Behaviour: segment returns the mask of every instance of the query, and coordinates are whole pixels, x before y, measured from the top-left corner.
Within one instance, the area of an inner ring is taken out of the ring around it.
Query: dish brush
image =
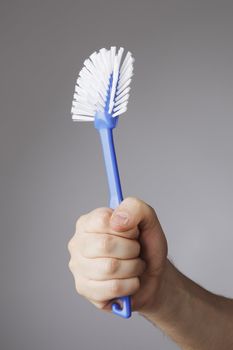
[[[110,208],[115,209],[121,202],[123,198],[113,138],[113,130],[117,125],[119,116],[126,112],[129,98],[130,86],[133,73],[133,67],[134,59],[129,51],[122,60],[124,50],[121,46],[118,51],[114,45],[108,50],[103,48],[96,52],[92,53],[89,58],[84,61],[84,65],[80,72],[76,83],[71,112],[73,121],[92,122],[99,133],[101,141],[109,187],[110,199]],[[131,315],[131,303],[130,296],[118,296],[120,297],[113,301],[112,308],[113,313],[124,318],[129,318]]]

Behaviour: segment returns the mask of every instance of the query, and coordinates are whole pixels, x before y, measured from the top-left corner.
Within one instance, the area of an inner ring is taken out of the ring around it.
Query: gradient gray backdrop
[[[142,1],[125,0],[45,1],[0,1],[0,85],[0,172],[1,176],[0,289],[0,350],[99,350],[140,349],[172,350],[179,349],[164,334],[136,314],[128,321],[103,313],[76,294],[72,276],[68,269],[67,243],[74,232],[75,222],[79,215],[100,206],[108,205],[108,192],[99,139],[92,124],[75,124],[71,122],[70,110],[75,80],[84,60],[95,50],[112,45],[123,46],[135,56],[135,72],[128,112],[122,116],[116,132],[116,145],[124,195],[139,196],[156,209],[169,242],[169,255],[181,271],[211,291],[233,297],[232,263],[233,241],[233,140],[232,136],[233,88],[233,1],[146,0]]]

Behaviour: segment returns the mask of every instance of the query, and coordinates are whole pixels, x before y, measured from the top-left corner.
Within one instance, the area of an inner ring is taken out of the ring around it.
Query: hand
[[[167,261],[167,242],[155,212],[151,207],[142,201],[136,198],[128,197],[114,210],[107,208],[98,208],[79,218],[76,225],[76,231],[73,237],[69,242],[68,247],[71,256],[69,267],[74,277],[77,292],[86,298],[97,307],[106,311],[111,310],[112,300],[120,296],[131,295],[132,311],[151,311],[155,306],[157,298],[156,297],[160,288]]]

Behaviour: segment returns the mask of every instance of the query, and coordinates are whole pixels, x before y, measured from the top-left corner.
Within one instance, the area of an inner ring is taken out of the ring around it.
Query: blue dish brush
[[[110,206],[113,210],[120,204],[123,199],[121,186],[113,138],[113,129],[117,126],[118,120],[120,115],[126,112],[128,103],[131,79],[133,74],[133,65],[134,59],[129,51],[123,61],[122,58],[124,50],[121,46],[117,53],[116,47],[111,47],[109,51],[103,48],[98,52],[94,52],[89,58],[84,61],[84,66],[80,72],[76,83],[71,112],[73,121],[93,121],[95,127],[99,132],[101,140],[107,175],[110,195]],[[124,318],[129,318],[131,315],[131,305],[130,296],[120,296],[117,300],[112,303],[112,312]]]

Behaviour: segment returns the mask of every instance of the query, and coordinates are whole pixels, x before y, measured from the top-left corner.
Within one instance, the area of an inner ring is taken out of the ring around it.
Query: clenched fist
[[[111,305],[113,300],[120,296],[131,295],[132,310],[147,312],[154,308],[156,303],[156,296],[160,288],[167,259],[167,246],[166,239],[154,210],[148,205],[142,201],[136,198],[128,197],[114,210],[107,208],[98,208],[85,215],[81,216],[77,221],[75,234],[69,242],[68,247],[71,256],[69,267],[74,277],[77,292],[86,298],[97,307],[106,311],[111,310]]]

